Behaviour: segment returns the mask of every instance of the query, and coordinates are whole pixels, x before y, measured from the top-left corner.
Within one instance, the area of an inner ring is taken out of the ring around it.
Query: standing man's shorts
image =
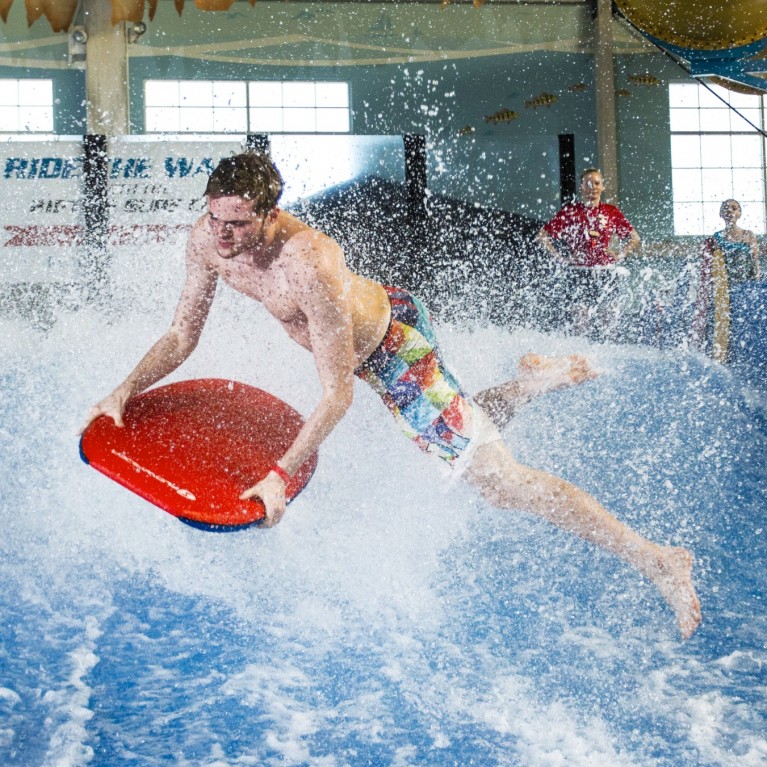
[[[617,293],[618,283],[614,269],[610,267],[576,267],[570,266],[565,269],[565,281],[572,305],[586,305],[590,308],[594,307],[603,301],[608,301]]]
[[[485,413],[466,395],[455,378],[444,365],[430,318],[421,302],[405,290],[385,286],[391,305],[391,316],[388,329],[380,345],[354,373],[377,392],[395,418],[403,432],[425,452],[438,456],[455,468],[464,469],[476,447],[501,438],[499,433]]]

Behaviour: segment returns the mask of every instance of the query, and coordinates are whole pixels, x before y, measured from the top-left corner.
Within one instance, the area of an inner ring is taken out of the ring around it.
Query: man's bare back
[[[267,311],[280,322],[290,337],[306,349],[313,351],[306,300],[317,284],[340,285],[342,294],[337,297],[349,308],[356,368],[367,359],[380,342],[388,326],[390,308],[387,296],[381,285],[354,273],[347,268],[343,251],[335,241],[284,211],[278,211],[265,224],[261,241],[255,243],[237,238],[231,227],[222,227],[219,222],[235,221],[247,213],[242,208],[240,198],[221,198],[210,201],[210,212],[201,217],[193,228],[188,251],[189,258],[220,278],[235,290],[263,304]]]

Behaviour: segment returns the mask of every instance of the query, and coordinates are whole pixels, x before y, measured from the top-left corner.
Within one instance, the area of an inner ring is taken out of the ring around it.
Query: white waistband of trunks
[[[618,276],[627,276],[630,274],[630,270],[626,267],[620,264],[598,264],[600,265],[588,266],[571,265],[567,268],[580,271],[592,271],[611,272]]]
[[[451,476],[450,484],[461,477],[470,464],[477,449],[486,444],[502,439],[501,435],[496,427],[479,405],[472,401],[473,427],[474,433],[468,445],[457,459],[449,466],[445,464]]]

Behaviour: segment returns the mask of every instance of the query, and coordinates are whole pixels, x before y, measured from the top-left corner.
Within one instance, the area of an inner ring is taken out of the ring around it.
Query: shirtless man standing
[[[689,637],[700,622],[699,605],[691,579],[692,556],[686,549],[653,544],[610,515],[593,497],[564,480],[517,463],[497,429],[508,421],[514,409],[538,393],[594,376],[584,358],[549,359],[529,355],[521,361],[519,378],[470,398],[444,366],[429,318],[420,302],[406,291],[386,287],[347,270],[342,249],[335,241],[277,207],[283,182],[272,162],[264,156],[248,153],[221,160],[207,184],[208,212],[195,223],[187,244],[187,277],[169,330],[156,342],[122,384],[89,411],[85,425],[104,414],[121,426],[125,402],[175,370],[196,348],[220,278],[236,290],[261,303],[295,341],[313,354],[324,394],[292,444],[265,478],[241,494],[242,499],[260,498],[266,507],[265,527],[277,524],[285,512],[285,482],[322,443],[352,404],[354,375],[366,381],[378,392],[404,431],[421,449],[445,460],[491,503],[504,509],[529,511],[609,551],[633,565],[653,582],[674,612],[682,637]]]

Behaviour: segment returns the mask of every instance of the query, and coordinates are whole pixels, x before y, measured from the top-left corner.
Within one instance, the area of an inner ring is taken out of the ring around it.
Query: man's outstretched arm
[[[107,396],[89,410],[80,430],[81,434],[91,422],[102,415],[110,416],[118,426],[123,427],[123,411],[128,400],[169,374],[185,361],[197,345],[215,293],[217,276],[198,261],[189,256],[187,267],[187,278],[169,330],[154,344],[124,381]]]
[[[352,404],[354,379],[354,355],[352,317],[343,274],[343,262],[340,253],[328,252],[320,254],[314,262],[294,276],[302,310],[307,317],[312,351],[322,387],[322,398],[305,422],[295,440],[278,462],[279,467],[289,475],[293,475],[310,455],[315,452],[342,418]],[[285,481],[275,472],[271,472],[260,482],[239,496],[244,500],[255,497],[261,498],[266,508],[264,526],[269,527],[279,522],[285,510]]]

